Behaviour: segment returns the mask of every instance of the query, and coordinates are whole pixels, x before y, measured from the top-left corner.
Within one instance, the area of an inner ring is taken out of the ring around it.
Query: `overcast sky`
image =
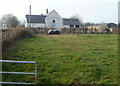
[[[32,9],[32,14],[35,15],[45,14],[46,13],[46,9],[50,10],[48,11],[56,10],[59,15],[63,18],[68,18],[73,15],[76,14],[77,14],[82,18],[83,22],[92,22],[97,23],[104,22],[108,23],[109,22],[113,22],[117,23],[118,21],[118,1],[120,0],[0,0],[0,18],[5,14],[13,14],[19,18],[17,19],[24,20],[25,20],[25,15],[29,13],[29,6],[31,3]]]

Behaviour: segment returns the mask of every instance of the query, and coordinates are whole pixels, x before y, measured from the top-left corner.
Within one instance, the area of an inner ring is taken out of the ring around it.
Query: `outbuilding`
[[[47,10],[45,15],[41,14],[42,15],[26,15],[26,21],[27,19],[26,26],[27,27],[29,27],[29,23],[31,27],[35,27],[48,28],[58,28],[56,29],[65,28],[80,28],[81,26],[80,21],[78,19],[64,18],[63,18],[54,10],[48,13],[48,10]]]

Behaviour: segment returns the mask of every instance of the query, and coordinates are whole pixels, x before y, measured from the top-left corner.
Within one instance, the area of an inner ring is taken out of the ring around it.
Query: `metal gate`
[[[34,70],[36,70],[32,73],[24,72],[2,72],[1,70],[0,74],[23,74],[34,75],[35,77],[35,83],[30,83],[16,82],[0,82],[0,84],[36,84],[37,76],[37,62],[35,61],[19,61],[5,60],[0,60],[0,62],[5,63],[27,63],[34,64],[34,68],[35,66]]]

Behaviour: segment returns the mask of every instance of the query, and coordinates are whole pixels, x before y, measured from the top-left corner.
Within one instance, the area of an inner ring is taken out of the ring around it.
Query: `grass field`
[[[18,43],[13,45],[7,52],[3,57],[3,59],[7,59],[27,61],[37,61],[38,63],[38,76],[37,83],[40,84],[79,84],[77,83],[84,84],[117,84],[118,78],[118,46],[117,44],[118,40],[117,35],[109,34],[77,34],[79,35],[74,34],[72,35],[51,36],[43,35],[39,35],[38,34],[36,38],[28,38],[23,40]],[[25,66],[21,65],[22,66],[15,64],[3,64],[3,71],[7,70],[8,71],[12,69],[15,71],[22,71],[21,68],[25,71],[33,71],[33,65],[27,64]],[[4,74],[3,76],[3,80],[8,81],[14,81],[12,80],[14,79],[19,81],[23,81],[24,79],[27,83],[28,82],[34,77],[32,76],[21,76],[17,75],[13,77],[13,75],[9,75]],[[14,65],[11,68],[10,65]]]

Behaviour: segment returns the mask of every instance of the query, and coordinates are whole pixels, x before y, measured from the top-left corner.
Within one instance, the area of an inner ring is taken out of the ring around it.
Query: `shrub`
[[[11,46],[11,44],[15,43],[15,42],[20,40],[26,38],[34,37],[34,31],[30,29],[26,28],[22,28],[24,27],[20,28],[16,28],[6,29],[2,29],[2,51],[4,52],[7,48]]]

